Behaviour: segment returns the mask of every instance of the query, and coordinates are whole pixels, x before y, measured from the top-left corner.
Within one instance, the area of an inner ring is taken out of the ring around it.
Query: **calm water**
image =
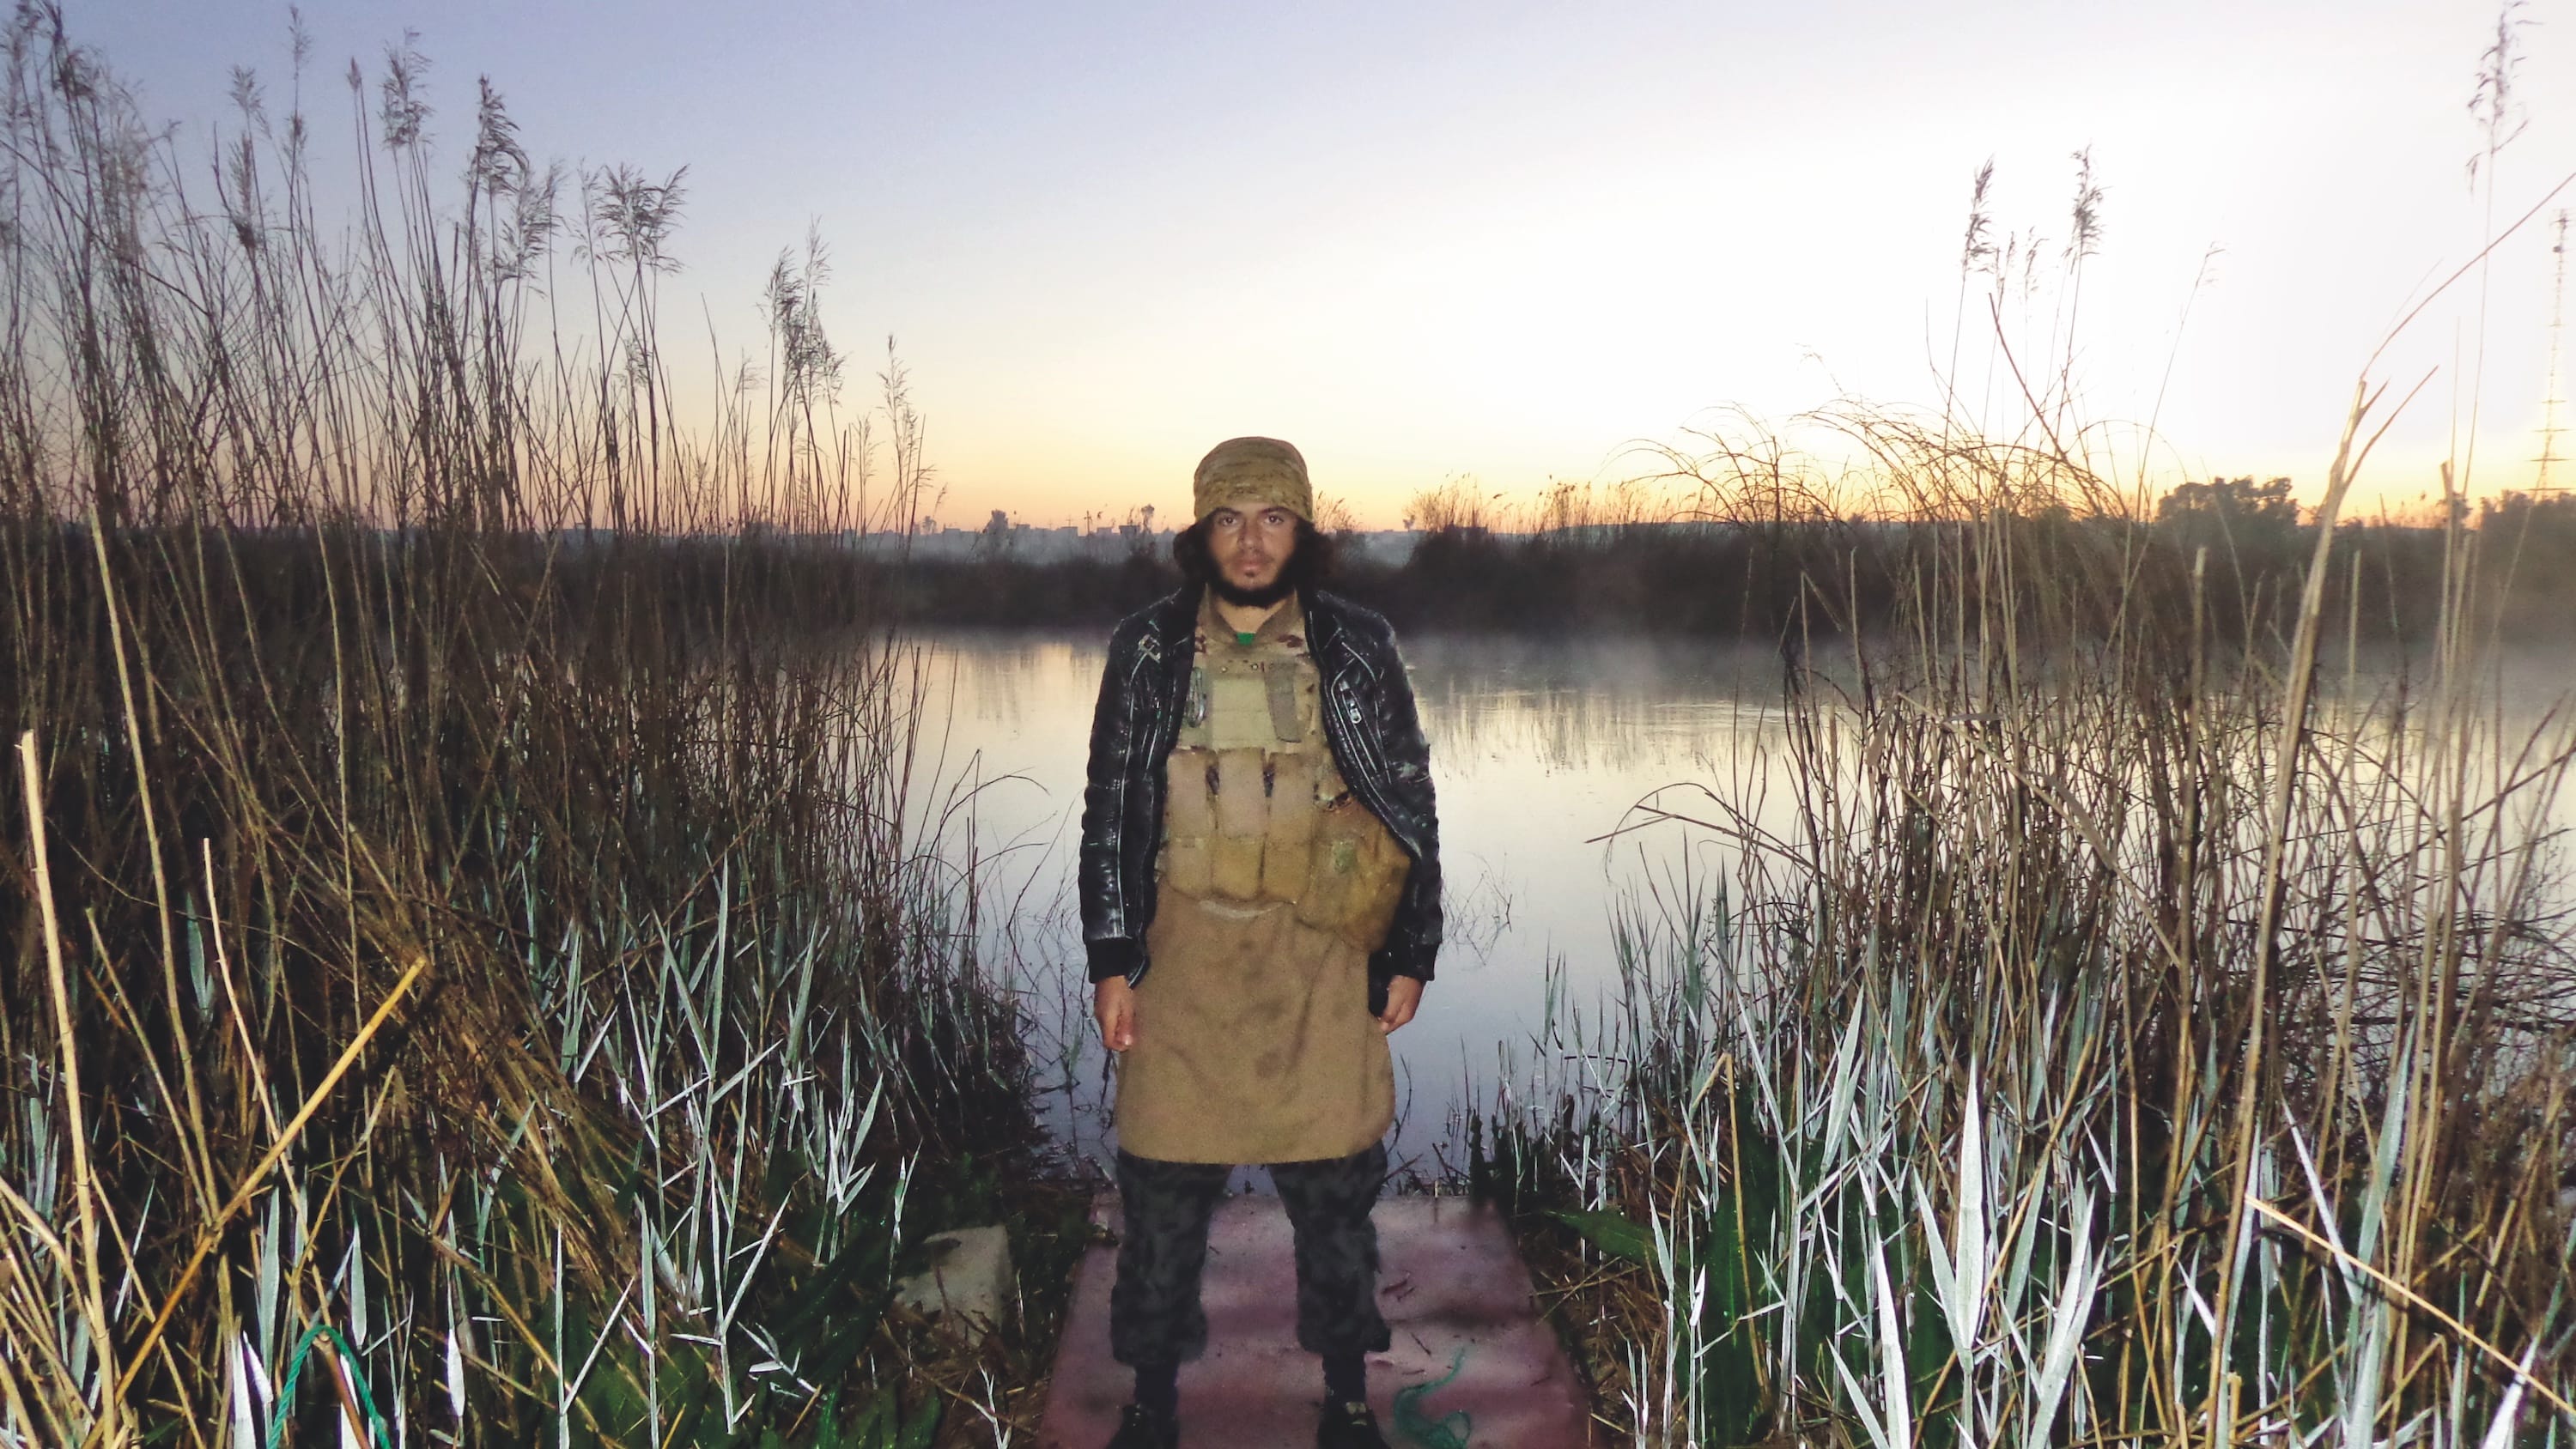
[[[1583,1009],[1617,990],[1611,903],[1677,901],[1725,880],[1733,860],[1705,831],[1643,821],[1640,804],[1705,814],[1709,792],[1722,793],[1769,828],[1785,827],[1790,813],[1765,765],[1779,745],[1781,660],[1771,649],[1424,637],[1405,642],[1434,763],[1448,892],[1449,938],[1417,1019],[1394,1037],[1401,1119],[1396,1147],[1429,1174],[1454,1150],[1453,1118],[1478,1083],[1494,1082],[1501,1057],[1525,1064],[1545,1009],[1551,963],[1567,1002]],[[986,950],[1033,999],[1056,1125],[1082,1152],[1103,1152],[1104,1078],[1089,1019],[1071,877],[1089,720],[1104,658],[1100,638],[981,632],[932,634],[920,640],[925,731],[923,770],[941,783],[930,808],[953,855],[973,852]],[[2508,659],[2502,703],[2508,720],[2527,730],[2576,682],[2576,653],[2558,650]],[[2560,800],[2555,825],[2576,824],[2576,801]]]

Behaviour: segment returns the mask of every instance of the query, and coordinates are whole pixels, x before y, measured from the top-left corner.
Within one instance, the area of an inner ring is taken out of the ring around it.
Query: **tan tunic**
[[[1368,1010],[1367,956],[1382,937],[1393,901],[1386,866],[1401,885],[1401,850],[1342,784],[1321,731],[1317,674],[1305,644],[1302,614],[1291,601],[1244,644],[1203,604],[1190,704],[1169,765],[1160,904],[1145,941],[1152,966],[1137,989],[1136,1041],[1120,1063],[1116,1122],[1122,1149],[1139,1157],[1182,1162],[1273,1163],[1349,1156],[1380,1140],[1393,1121],[1392,1069],[1386,1039]]]

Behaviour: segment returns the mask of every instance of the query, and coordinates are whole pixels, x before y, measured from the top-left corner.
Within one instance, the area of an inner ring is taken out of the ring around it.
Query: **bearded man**
[[[1112,1355],[1135,1371],[1135,1390],[1110,1449],[1177,1446],[1177,1366],[1203,1353],[1208,1329],[1198,1296],[1211,1214],[1234,1165],[1268,1164],[1295,1233],[1298,1343],[1323,1359],[1322,1449],[1385,1449],[1365,1387],[1365,1355],[1390,1343],[1376,1303],[1377,1241],[1370,1211],[1386,1179],[1394,1084],[1386,1036],[1413,1019],[1442,934],[1437,825],[1427,746],[1390,626],[1375,613],[1313,586],[1328,555],[1303,457],[1287,442],[1247,436],[1217,445],[1196,468],[1194,523],[1174,543],[1185,586],[1116,626],[1092,728],[1078,883],[1097,1022],[1117,1061],[1117,1177],[1124,1217],[1111,1315]]]

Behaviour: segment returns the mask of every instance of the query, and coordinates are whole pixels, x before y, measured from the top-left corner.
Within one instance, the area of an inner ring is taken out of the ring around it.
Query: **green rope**
[[[391,1437],[357,1367],[357,1356],[343,1335],[326,1323],[317,1323],[303,1335],[289,1362],[289,1366],[273,1406],[264,1442],[267,1449],[277,1449],[288,1415],[292,1412],[295,1390],[304,1365],[317,1339],[328,1335],[342,1363],[348,1367],[349,1378],[368,1423],[373,1442],[380,1449],[391,1449]]]
[[[1467,1449],[1472,1427],[1471,1417],[1463,1410],[1452,1411],[1435,1422],[1426,1418],[1419,1409],[1420,1402],[1434,1392],[1447,1386],[1459,1376],[1469,1350],[1463,1343],[1456,1349],[1450,1371],[1441,1378],[1398,1390],[1394,1396],[1393,1405],[1396,1426],[1401,1433],[1429,1449]]]

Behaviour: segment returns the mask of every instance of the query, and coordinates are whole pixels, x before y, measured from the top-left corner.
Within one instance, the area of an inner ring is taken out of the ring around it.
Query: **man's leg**
[[[1111,1346],[1113,1358],[1137,1371],[1137,1403],[1168,1418],[1173,1413],[1174,1376],[1180,1363],[1202,1355],[1208,1330],[1199,1292],[1212,1212],[1231,1169],[1223,1164],[1178,1163],[1136,1158],[1121,1150],[1116,1158],[1116,1178],[1122,1201],[1123,1227],[1111,1304]]]
[[[1298,1285],[1297,1337],[1301,1346],[1324,1357],[1329,1402],[1365,1402],[1364,1354],[1386,1349],[1391,1335],[1375,1301],[1379,1245],[1370,1212],[1387,1177],[1388,1158],[1381,1142],[1347,1158],[1271,1165],[1274,1179],[1293,1228]]]

